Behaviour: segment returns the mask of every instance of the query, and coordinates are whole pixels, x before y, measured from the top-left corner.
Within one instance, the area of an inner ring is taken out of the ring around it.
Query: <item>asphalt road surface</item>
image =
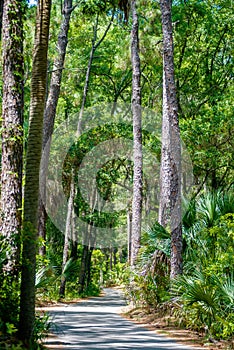
[[[104,349],[117,350],[136,350],[140,349],[163,350],[193,350],[198,348],[181,345],[170,339],[147,329],[142,326],[127,320],[118,314],[124,309],[125,303],[121,296],[121,292],[114,289],[104,289],[105,295],[101,297],[91,298],[75,304],[56,307],[43,308],[49,311],[53,325],[52,330],[54,336],[50,337],[45,341],[45,345],[50,349],[56,349],[77,350],[81,349],[92,350]]]

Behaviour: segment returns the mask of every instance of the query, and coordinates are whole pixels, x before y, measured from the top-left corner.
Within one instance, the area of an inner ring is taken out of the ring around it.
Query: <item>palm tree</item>
[[[22,276],[21,281],[19,333],[21,339],[26,343],[30,344],[33,340],[33,333],[35,317],[35,268],[36,262],[38,203],[39,195],[39,175],[42,143],[43,120],[46,92],[47,66],[47,57],[51,4],[51,0],[39,0],[37,6],[36,29],[34,45],[33,61],[32,76],[31,81],[30,120],[26,161],[24,201],[23,241],[22,264]]]

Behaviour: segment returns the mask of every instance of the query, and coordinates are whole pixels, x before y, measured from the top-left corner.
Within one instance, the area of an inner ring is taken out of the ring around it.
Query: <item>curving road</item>
[[[49,349],[56,349],[77,350],[81,349],[92,350],[104,349],[119,350],[126,350],[130,349],[135,350],[140,349],[145,350],[149,349],[154,350],[193,350],[198,348],[181,345],[167,338],[125,319],[118,314],[123,310],[125,303],[121,296],[121,292],[113,289],[104,289],[105,295],[101,297],[92,298],[72,305],[44,308],[42,309],[49,311],[53,325],[53,337],[49,337],[45,342],[45,346]]]

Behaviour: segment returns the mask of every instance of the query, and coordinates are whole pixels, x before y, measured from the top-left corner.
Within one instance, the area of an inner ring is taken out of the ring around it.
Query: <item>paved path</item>
[[[121,297],[121,293],[117,290],[111,289],[105,289],[105,297],[98,297],[85,300],[76,304],[56,307],[48,308],[53,324],[53,332],[56,336],[47,339],[45,344],[50,349],[56,349],[77,350],[81,349],[92,350],[104,349],[115,350],[135,350],[140,349],[145,350],[149,349],[154,350],[193,350],[197,348],[181,345],[167,338],[125,319],[118,314],[124,308],[125,303]]]

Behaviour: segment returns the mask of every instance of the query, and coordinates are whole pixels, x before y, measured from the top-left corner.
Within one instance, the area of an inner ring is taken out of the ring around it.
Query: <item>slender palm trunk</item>
[[[38,212],[39,188],[39,181],[40,165],[42,145],[43,119],[46,94],[47,66],[47,57],[50,19],[51,0],[39,0],[37,7],[36,28],[34,45],[33,62],[31,85],[29,130],[27,151],[26,160],[24,201],[23,243],[22,264],[21,292],[19,330],[19,337],[26,343],[31,343],[33,338],[33,333],[35,317],[35,272],[36,262],[37,240]]]
[[[134,161],[133,182],[133,190],[132,213],[132,228],[131,257],[130,261],[132,266],[135,264],[140,246],[141,232],[142,201],[142,141],[141,118],[141,89],[140,85],[141,73],[139,50],[138,22],[138,18],[136,6],[136,0],[131,1],[132,7],[132,16],[133,24],[132,22],[131,41],[131,53],[133,74],[132,79],[132,103],[133,125],[133,157]]]
[[[171,279],[182,272],[182,238],[181,215],[181,149],[180,134],[178,116],[178,106],[176,94],[176,89],[174,73],[173,48],[172,22],[171,15],[171,0],[161,0],[160,2],[162,17],[163,43],[163,105],[162,128],[162,145],[161,158],[160,181],[160,194],[159,221],[161,225],[165,227],[169,225],[171,232]]]

